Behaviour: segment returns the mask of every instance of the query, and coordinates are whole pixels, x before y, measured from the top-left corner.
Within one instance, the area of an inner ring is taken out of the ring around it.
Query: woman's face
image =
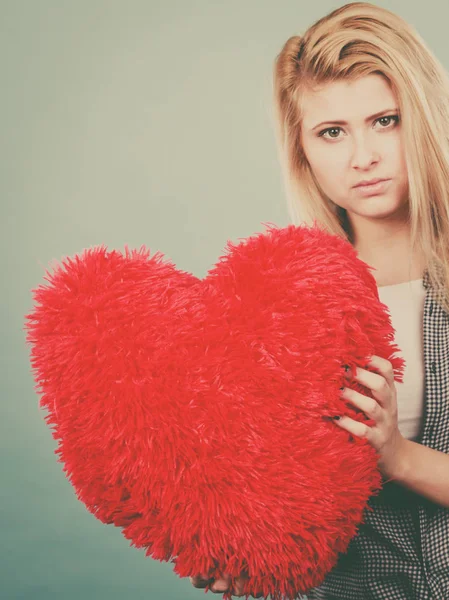
[[[401,126],[396,99],[385,79],[379,75],[369,75],[354,81],[339,81],[328,84],[318,92],[309,92],[305,95],[303,105],[304,115],[301,130],[301,137],[305,155],[314,174],[323,191],[334,203],[347,210],[351,223],[376,220],[401,221],[406,213],[405,207],[408,201],[408,181],[401,137]],[[377,190],[354,186],[364,180],[370,180],[375,178],[390,179]]]

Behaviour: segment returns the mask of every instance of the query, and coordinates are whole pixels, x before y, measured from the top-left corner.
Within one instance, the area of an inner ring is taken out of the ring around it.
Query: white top
[[[402,356],[405,360],[403,383],[395,382],[397,392],[398,414],[398,428],[405,438],[415,441],[420,431],[424,407],[424,370],[423,347],[423,319],[424,301],[426,293],[422,279],[397,284],[378,287],[379,299],[388,308],[395,334],[395,342],[401,350],[396,356]]]

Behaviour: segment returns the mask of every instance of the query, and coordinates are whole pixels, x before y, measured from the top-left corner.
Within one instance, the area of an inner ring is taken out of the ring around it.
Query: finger
[[[228,589],[230,584],[231,578],[229,575],[226,574],[220,578],[215,580],[212,584],[209,589],[213,592],[216,593],[226,592]]]
[[[383,376],[391,386],[395,382],[394,374],[394,370],[391,362],[383,358],[376,355],[373,355],[370,359],[365,368],[365,369],[369,369]]]
[[[340,394],[341,397],[347,400],[352,404],[364,412],[366,416],[376,421],[376,423],[380,421],[382,416],[382,409],[379,403],[375,399],[365,396],[358,392],[349,388],[344,388]]]
[[[361,422],[355,420],[343,414],[338,420],[333,420],[333,422],[341,428],[356,436],[360,438],[366,438],[370,440],[370,436],[372,432],[372,428]]]
[[[390,404],[392,393],[392,388],[384,376],[359,368],[355,368],[352,377],[352,381],[355,381],[369,389],[374,397],[383,408],[387,408]]]
[[[245,595],[244,590],[246,581],[249,579],[249,576],[245,574],[245,572],[244,571],[241,575],[236,578],[234,583],[233,590],[233,595],[240,596],[238,597]]]
[[[369,372],[372,372],[381,376],[385,379],[390,386],[393,386],[395,381],[395,376],[393,367],[391,362],[384,358],[374,355],[369,359],[367,365],[363,368]]]
[[[188,577],[190,581],[193,586],[197,588],[205,588],[211,580],[210,577],[208,580],[207,575],[203,574],[199,575],[193,576]]]
[[[234,586],[234,590],[232,590],[232,595],[235,596],[240,597],[245,596],[244,587],[243,583],[236,591]],[[264,598],[264,594],[263,591],[260,591],[254,594],[252,593],[249,594],[250,597],[255,598]]]

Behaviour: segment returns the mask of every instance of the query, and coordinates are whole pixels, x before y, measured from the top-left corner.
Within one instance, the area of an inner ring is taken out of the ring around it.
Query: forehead
[[[341,80],[325,84],[314,90],[307,89],[302,96],[302,105],[303,123],[305,127],[312,126],[322,120],[331,120],[362,121],[366,116],[395,106],[396,98],[388,82],[383,76],[374,74],[365,76],[355,80]]]

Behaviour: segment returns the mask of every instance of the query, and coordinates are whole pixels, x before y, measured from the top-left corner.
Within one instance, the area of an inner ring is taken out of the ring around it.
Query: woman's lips
[[[367,185],[360,185],[355,187],[358,193],[364,196],[379,194],[384,192],[388,186],[392,179],[386,179],[373,184]]]

